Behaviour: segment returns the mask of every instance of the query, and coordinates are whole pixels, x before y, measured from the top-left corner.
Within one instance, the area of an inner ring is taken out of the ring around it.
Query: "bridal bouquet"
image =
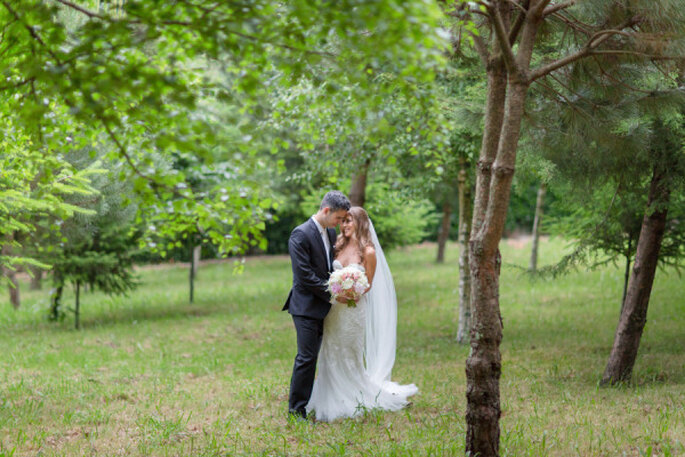
[[[336,301],[339,303],[346,303],[350,307],[355,307],[357,299],[361,298],[363,293],[369,286],[368,280],[364,272],[352,266],[350,266],[334,271],[331,275],[328,284],[328,288],[332,296],[332,301]]]

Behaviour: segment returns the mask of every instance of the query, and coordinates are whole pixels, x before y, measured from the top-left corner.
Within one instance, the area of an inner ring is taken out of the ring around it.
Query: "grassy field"
[[[455,344],[457,313],[457,245],[449,245],[445,265],[434,265],[435,245],[423,245],[393,252],[388,255],[399,298],[398,353],[392,379],[405,383],[414,382],[421,388],[411,407],[399,413],[368,412],[365,416],[331,423],[289,423],[286,418],[288,384],[295,350],[295,333],[289,316],[279,311],[292,279],[287,257],[248,258],[244,275],[234,276],[232,263],[206,264],[200,269],[195,304],[187,304],[187,270],[180,265],[140,270],[141,287],[128,297],[110,298],[93,292],[83,295],[83,331],[72,331],[72,316],[57,324],[46,322],[47,291],[31,292],[22,284],[22,309],[13,312],[3,291],[0,310],[0,456],[157,456],[310,455],[459,456],[464,454],[465,394],[464,362],[469,348]],[[616,388],[599,388],[597,383],[606,363],[618,317],[623,273],[616,267],[577,272],[555,281],[532,281],[515,265],[526,266],[530,245],[502,242],[501,308],[504,321],[501,454],[508,456],[616,456],[685,455],[685,281],[673,271],[658,271],[632,384]],[[542,264],[558,258],[565,246],[558,240],[541,245]],[[64,303],[73,301],[70,290]]]

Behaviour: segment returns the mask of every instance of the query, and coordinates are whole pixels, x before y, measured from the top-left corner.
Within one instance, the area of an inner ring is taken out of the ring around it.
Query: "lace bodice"
[[[345,268],[340,261],[336,259],[333,263],[333,270],[337,270]],[[364,266],[358,263],[353,263],[346,266],[349,267],[354,267],[365,273],[365,269]]]

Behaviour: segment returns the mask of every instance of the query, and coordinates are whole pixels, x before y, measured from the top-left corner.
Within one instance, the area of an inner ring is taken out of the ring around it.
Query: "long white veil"
[[[368,293],[369,305],[366,310],[366,332],[365,355],[367,372],[372,379],[379,383],[390,380],[391,374],[395,359],[396,348],[397,302],[393,279],[382,249],[379,243],[373,224],[369,220],[371,238],[376,254],[377,264],[371,288]]]
[[[376,254],[377,264],[371,288],[367,294],[368,298],[368,304],[366,311],[365,354],[367,373],[372,380],[394,391],[407,395],[411,395],[417,392],[418,388],[413,384],[407,385],[400,385],[390,381],[395,358],[396,347],[397,309],[397,299],[393,279],[374,227],[370,220],[370,234]]]

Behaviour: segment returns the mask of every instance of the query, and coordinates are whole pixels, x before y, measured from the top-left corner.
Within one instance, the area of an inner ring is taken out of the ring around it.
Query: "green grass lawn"
[[[48,291],[31,292],[22,284],[22,309],[13,311],[3,291],[0,311],[0,456],[20,455],[149,456],[316,455],[459,456],[464,454],[465,419],[465,362],[469,347],[456,345],[458,262],[457,245],[449,245],[445,265],[434,264],[435,245],[405,248],[388,254],[399,298],[398,350],[393,379],[402,383],[414,382],[421,388],[411,407],[398,413],[369,412],[365,416],[331,423],[289,423],[286,419],[288,385],[295,348],[295,333],[289,315],[279,311],[290,287],[291,275],[288,257],[248,258],[244,275],[234,276],[232,262],[203,265],[199,272],[195,304],[188,304],[187,269],[178,265],[140,270],[141,287],[127,297],[110,298],[94,292],[82,295],[82,331],[73,331],[73,316],[60,323],[46,322]],[[685,281],[672,270],[658,271],[632,383],[616,388],[598,388],[617,322],[622,288],[622,271],[612,266],[593,271],[579,271],[553,281],[531,281],[519,267],[527,265],[530,246],[502,243],[501,307],[504,323],[502,393],[501,454],[509,456],[626,456],[685,455]],[[541,245],[541,263],[557,260],[565,246],[558,240]],[[69,290],[64,303],[74,300]]]

